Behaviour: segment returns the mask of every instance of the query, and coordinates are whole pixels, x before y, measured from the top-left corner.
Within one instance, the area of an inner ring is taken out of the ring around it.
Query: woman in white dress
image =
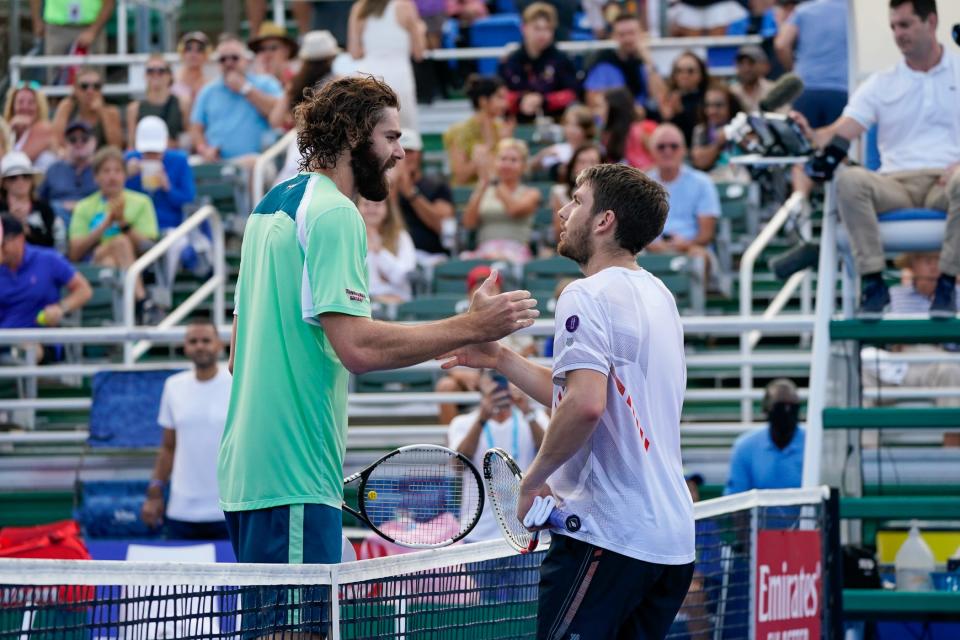
[[[348,26],[348,51],[356,62],[355,71],[380,77],[396,92],[400,101],[400,118],[402,127],[418,130],[416,89],[411,59],[419,61],[423,58],[426,40],[426,30],[413,0],[357,0],[351,10]]]

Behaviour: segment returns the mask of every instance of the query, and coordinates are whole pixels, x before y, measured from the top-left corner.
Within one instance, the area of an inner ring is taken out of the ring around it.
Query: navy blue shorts
[[[654,564],[629,557],[562,535],[555,535],[541,565],[536,636],[538,640],[606,639],[615,640],[662,640],[666,635],[684,600],[693,576],[694,564],[674,565]]]
[[[225,516],[231,542],[238,561],[248,563],[304,564],[332,564],[340,562],[342,550],[342,519],[340,510],[326,505],[312,504],[296,504],[257,510],[226,512]],[[276,633],[296,633],[327,634],[330,622],[330,590],[328,586],[250,587],[243,590],[241,601],[243,638],[248,639]]]

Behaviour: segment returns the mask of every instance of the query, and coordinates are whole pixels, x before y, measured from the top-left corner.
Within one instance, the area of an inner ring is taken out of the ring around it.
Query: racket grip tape
[[[581,521],[579,517],[556,508],[550,514],[548,518],[549,524],[555,528],[564,529],[570,532],[576,532],[580,530],[581,526]]]

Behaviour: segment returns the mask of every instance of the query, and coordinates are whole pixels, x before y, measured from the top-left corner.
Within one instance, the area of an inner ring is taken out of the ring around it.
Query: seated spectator
[[[749,431],[739,436],[733,446],[730,459],[730,470],[724,494],[728,495],[756,489],[783,489],[801,487],[802,478],[805,432],[799,425],[800,401],[796,386],[790,379],[780,378],[767,384],[763,401],[763,409],[767,416],[769,426]]]
[[[289,130],[294,127],[294,110],[304,100],[306,91],[316,90],[337,77],[332,68],[334,61],[341,50],[330,31],[311,31],[306,34],[298,55],[302,63],[300,69],[288,83],[271,111],[269,118],[270,125],[275,129]],[[293,140],[287,150],[284,164],[275,180],[274,185],[293,177],[299,172],[302,159],[297,141]]]
[[[296,40],[290,37],[285,28],[271,21],[265,21],[260,25],[255,38],[248,40],[248,47],[255,55],[253,70],[256,73],[272,76],[282,84],[292,79],[294,71],[293,65],[299,48]]]
[[[522,31],[523,37],[522,46],[508,56],[500,65],[499,73],[508,89],[509,110],[522,123],[533,122],[540,114],[559,119],[567,107],[576,100],[578,87],[576,70],[571,60],[554,45],[554,37],[557,26],[557,10],[546,2],[535,2],[524,9]]]
[[[623,12],[618,15],[612,25],[611,37],[617,44],[617,48],[604,50],[598,54],[587,70],[584,86],[587,105],[596,110],[604,93],[612,89],[623,88],[628,90],[637,106],[643,108],[646,114],[657,113],[659,102],[665,94],[666,86],[656,69],[645,42],[645,35],[639,18],[636,14]]]
[[[447,371],[445,375],[437,380],[435,392],[461,392],[478,391],[482,374],[479,370],[462,367],[458,367]],[[470,270],[466,279],[466,297],[457,304],[457,313],[467,310],[475,292],[492,273],[491,266],[479,265]],[[514,333],[500,341],[505,344],[509,344],[513,350],[526,357],[536,354],[536,344],[531,336]],[[462,410],[456,404],[440,403],[438,417],[440,424],[449,424]],[[502,291],[503,282],[502,273],[498,272],[495,282],[496,287],[490,290],[494,296]]]
[[[199,318],[190,322],[186,329],[183,354],[191,361],[193,369],[172,375],[164,383],[157,422],[163,429],[163,439],[154,466],[141,514],[143,521],[150,527],[164,526],[167,538],[175,540],[216,540],[229,538],[223,513],[220,508],[216,465],[209,462],[217,458],[220,441],[226,420],[232,381],[232,377],[224,363],[217,363],[224,347],[212,320]],[[169,486],[169,504],[164,502],[164,490]]]
[[[478,381],[481,398],[479,407],[457,416],[450,422],[447,437],[447,445],[471,460],[478,469],[483,469],[483,456],[489,449],[497,447],[507,451],[521,469],[525,470],[532,462],[542,442],[549,419],[543,410],[533,408],[530,398],[500,375],[483,373]],[[465,540],[471,542],[500,539],[502,535],[488,500],[480,519]]]
[[[724,128],[736,113],[742,110],[737,98],[725,83],[715,80],[707,91],[702,120],[695,128],[693,134],[693,145],[691,151],[691,163],[695,168],[708,173],[715,182],[750,182],[749,174],[743,167],[730,164],[730,158],[735,154],[736,148],[728,142],[724,134]]]
[[[143,194],[124,189],[126,170],[122,151],[113,147],[107,147],[98,151],[93,160],[93,171],[99,190],[90,196],[77,203],[72,216],[69,231],[69,257],[73,262],[90,261],[96,264],[123,270],[129,267],[158,237],[157,220],[152,201]],[[142,284],[138,282],[136,296],[138,300],[144,300],[145,294]]]
[[[474,114],[467,120],[450,127],[443,135],[443,142],[450,161],[451,183],[459,186],[473,183],[489,164],[492,151],[499,141],[508,136],[512,130],[503,120],[507,110],[508,91],[498,77],[473,74],[466,80],[465,91],[473,106]]]
[[[656,253],[668,253],[673,252],[704,257],[714,238],[718,218],[721,212],[719,198],[716,187],[706,174],[685,165],[686,147],[680,130],[675,125],[665,124],[657,128],[652,137],[652,145],[656,166],[648,175],[667,188],[670,198],[670,208],[662,236],[647,246],[647,250]]]
[[[804,83],[804,91],[794,103],[794,108],[805,116],[814,128],[828,126],[841,116],[848,99],[848,2],[844,0],[812,0],[799,5],[780,27],[775,40],[775,50],[778,58],[786,70],[793,70]]]
[[[179,150],[169,148],[167,131],[164,122],[156,116],[148,116],[140,121],[135,132],[135,150],[126,154],[126,189],[148,195],[153,203],[159,233],[164,234],[178,227],[184,220],[184,206],[196,201],[196,192],[193,173],[185,153]],[[169,249],[165,257],[165,266],[162,279],[159,283],[169,293],[182,258],[187,257],[186,261],[198,275],[204,276],[209,269],[212,246],[208,237],[198,227]]]
[[[206,75],[206,66],[211,50],[209,38],[201,31],[194,31],[183,35],[178,44],[177,50],[180,57],[180,63],[170,90],[175,95],[184,101],[187,106],[185,113],[189,114],[192,110],[192,106],[202,88],[212,80]]]
[[[545,170],[555,177],[560,169],[569,163],[575,149],[594,142],[596,135],[596,125],[593,114],[589,108],[581,105],[572,105],[565,112],[562,120],[564,141],[548,146],[536,154],[530,163],[533,170]]]
[[[64,315],[80,309],[92,297],[92,290],[87,280],[71,266],[67,260],[53,249],[31,245],[26,242],[25,229],[21,222],[10,214],[2,214],[2,239],[0,255],[0,328],[34,328],[40,326],[59,326]],[[61,292],[64,288],[68,291],[66,296],[61,297]]]
[[[2,117],[10,129],[9,150],[21,151],[27,155],[34,166],[43,171],[57,159],[53,149],[56,143],[53,127],[49,121],[49,107],[47,99],[36,82],[26,82],[20,81],[7,91]]]
[[[96,146],[91,126],[82,121],[76,120],[68,125],[66,131],[66,141],[65,158],[54,162],[47,170],[39,190],[40,199],[49,202],[60,217],[68,222],[71,214],[77,202],[90,195],[98,189],[93,177],[92,160]]]
[[[66,144],[66,128],[72,122],[78,120],[85,122],[91,127],[96,140],[98,149],[107,145],[119,148],[123,148],[123,133],[120,113],[117,107],[106,103],[102,94],[103,83],[101,73],[95,69],[86,68],[80,70],[73,85],[73,92],[58,104],[53,121],[53,128],[56,144],[62,147]]]
[[[630,94],[626,89],[620,88],[607,91],[603,99],[603,131],[600,138],[606,153],[606,161],[614,163],[625,163],[643,170],[649,169],[654,163],[649,148],[649,139],[657,124],[650,120],[641,120]]]
[[[742,4],[734,0],[681,0],[671,5],[668,11],[668,20],[670,24],[670,32],[673,37],[721,36],[725,35],[728,26],[733,23],[746,18],[750,15]]]
[[[705,62],[692,52],[687,50],[675,59],[667,85],[666,94],[660,105],[660,113],[664,122],[670,122],[678,126],[682,132],[687,146],[691,143],[693,129],[697,123],[702,110],[706,91],[710,83],[710,78]]]
[[[395,304],[410,300],[412,293],[409,278],[416,267],[416,257],[413,242],[405,228],[396,204],[391,198],[378,202],[360,198],[358,202],[358,209],[365,223],[367,239],[367,253],[366,262],[368,273],[368,292],[372,301],[384,304]]]
[[[595,144],[586,144],[576,149],[570,160],[564,167],[562,171],[562,181],[552,186],[550,192],[550,206],[553,213],[553,231],[554,243],[560,232],[560,220],[557,215],[560,209],[571,201],[573,193],[576,187],[576,178],[585,169],[603,163],[603,156],[600,147]]]
[[[956,316],[956,277],[960,272],[960,166],[960,105],[955,96],[960,67],[960,56],[937,42],[938,18],[935,3],[918,0],[892,0],[890,14],[895,40],[905,58],[891,69],[875,73],[856,90],[842,116],[830,126],[813,132],[800,112],[792,112],[794,119],[805,127],[816,145],[825,146],[835,135],[852,142],[876,124],[881,163],[878,173],[862,167],[841,168],[836,179],[838,211],[847,230],[857,272],[861,278],[860,315],[865,318],[879,317],[891,299],[882,275],[886,262],[876,214],[900,208],[925,207],[947,210],[946,232],[940,258],[940,274],[930,307],[931,317],[948,318]]]
[[[406,155],[404,159],[397,162],[390,175],[392,192],[396,195],[405,226],[415,247],[418,264],[432,264],[445,258],[449,253],[443,242],[444,228],[455,233],[456,221],[451,190],[441,175],[424,175],[422,169],[422,139],[417,132],[405,129],[401,133],[400,143]]]
[[[112,17],[117,0],[88,0],[84,2],[73,0],[46,0],[42,3],[30,2],[34,36],[43,41],[43,51],[44,55],[61,56],[71,54],[107,54],[107,40],[105,27]]]
[[[464,228],[477,231],[477,247],[472,257],[507,261],[513,263],[523,263],[531,258],[530,241],[532,230],[533,215],[540,204],[541,196],[540,190],[522,183],[528,152],[526,143],[515,139],[506,139],[497,144],[493,166],[483,173],[464,210],[462,221]]]
[[[736,57],[736,79],[729,88],[738,100],[742,111],[750,112],[759,111],[759,102],[765,98],[773,83],[765,77],[769,67],[769,60],[762,48],[754,45],[743,45],[738,51]],[[734,111],[730,116],[737,115]],[[716,85],[712,82],[710,88]]]
[[[861,359],[864,383],[873,386],[897,386],[930,388],[943,387],[960,387],[960,364],[952,362],[932,363],[901,363],[888,362],[889,352],[875,347],[867,347],[861,350]],[[904,284],[891,288],[891,312],[899,314],[915,314],[927,312],[933,299],[940,273],[938,252],[900,254],[895,262],[904,271]],[[937,344],[909,344],[891,346],[892,351],[918,353],[942,353],[945,346]],[[960,397],[934,396],[935,404],[939,407],[960,407]],[[960,447],[960,434],[946,432],[943,443]]]
[[[271,76],[254,74],[247,71],[250,53],[245,44],[231,35],[221,39],[216,55],[222,74],[203,88],[195,101],[191,114],[190,131],[194,149],[208,163],[227,159],[251,168],[260,151],[273,142],[274,137],[267,119],[282,90],[278,81]]]
[[[181,147],[181,135],[186,133],[186,124],[189,113],[189,100],[175,95],[171,91],[173,81],[172,70],[161,54],[153,54],[148,59],[145,66],[146,82],[146,93],[144,99],[133,101],[128,104],[126,113],[127,139],[130,146],[134,144],[136,127],[143,118],[150,116],[158,117],[164,122],[169,133],[169,145],[174,148]],[[189,143],[182,146],[189,148]]]
[[[0,184],[0,213],[12,215],[23,225],[26,241],[32,245],[53,248],[63,254],[66,249],[66,230],[63,220],[59,218],[49,204],[37,198],[36,187],[39,177],[37,170],[33,168],[27,155],[21,152],[13,151],[3,156],[0,162],[0,176],[3,180]]]
[[[469,29],[477,19],[486,17],[490,14],[486,3],[481,0],[446,0],[445,5],[446,16],[456,19],[462,33]]]
[[[332,69],[335,58],[342,51],[329,31],[311,31],[304,36],[303,45],[299,50],[298,57],[301,62],[299,71],[285,83],[283,92],[276,102],[269,116],[270,125],[275,128],[288,130],[294,127],[293,110],[304,98],[304,92],[309,89],[317,90],[336,76]]]

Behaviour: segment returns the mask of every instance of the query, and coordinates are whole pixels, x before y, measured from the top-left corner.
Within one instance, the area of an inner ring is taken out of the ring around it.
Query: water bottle
[[[897,591],[929,591],[933,588],[931,574],[935,568],[935,562],[933,554],[930,548],[922,538],[917,522],[913,521],[906,541],[902,544],[895,557],[896,587]]]

